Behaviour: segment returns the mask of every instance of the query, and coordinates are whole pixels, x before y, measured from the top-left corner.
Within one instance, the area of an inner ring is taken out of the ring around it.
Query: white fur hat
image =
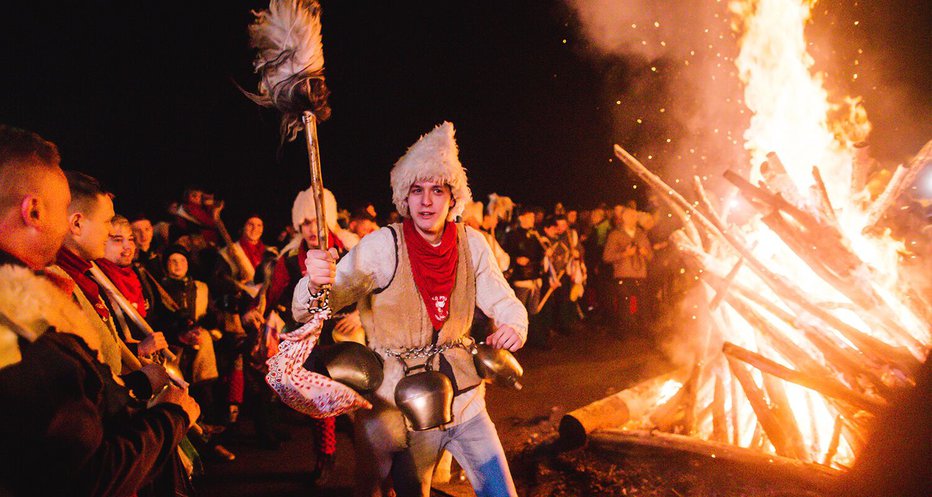
[[[454,138],[454,128],[451,122],[443,122],[428,133],[420,137],[395,164],[390,175],[393,193],[392,200],[398,212],[404,217],[410,217],[406,200],[411,185],[418,181],[438,181],[449,185],[455,203],[450,210],[449,219],[453,219],[461,214],[471,200],[471,192],[468,186],[465,170],[458,157],[458,148]]]
[[[292,222],[295,229],[300,231],[300,225],[306,220],[313,220],[317,219],[317,215],[314,200],[314,192],[310,189],[299,192],[294,201],[292,211]],[[338,226],[337,219],[337,204],[334,196],[332,192],[325,188],[324,191],[324,205],[326,220],[328,227],[331,231],[335,231]]]
[[[462,213],[462,217],[464,222],[468,220],[473,220],[478,223],[481,224],[483,220],[483,204],[477,201],[475,202],[469,202]]]

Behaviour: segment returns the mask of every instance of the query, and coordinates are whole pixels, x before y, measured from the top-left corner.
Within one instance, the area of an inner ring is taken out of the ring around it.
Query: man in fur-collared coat
[[[527,314],[502,275],[484,238],[478,231],[452,222],[471,199],[464,169],[460,163],[452,123],[443,123],[413,145],[391,171],[393,201],[404,221],[368,235],[337,264],[333,255],[316,249],[307,253],[307,274],[296,286],[292,308],[296,320],[307,323],[319,302],[311,299],[322,285],[333,284],[329,300],[335,310],[356,302],[369,347],[384,358],[384,382],[370,398],[374,410],[356,412],[356,449],[361,456],[357,478],[357,495],[379,494],[378,484],[390,474],[398,495],[429,495],[432,471],[442,450],[447,449],[457,459],[479,496],[516,496],[516,492],[502,447],[485,407],[484,386],[468,349],[470,325],[477,305],[498,327],[486,340],[489,345],[514,351],[524,345],[527,333]],[[413,431],[394,402],[395,387],[404,375],[401,356],[409,367],[429,363],[451,380],[454,390],[452,422],[438,429]],[[432,353],[423,358],[415,350],[429,346]]]
[[[177,445],[199,413],[198,405],[180,388],[170,386],[157,396],[149,409],[134,409],[128,390],[104,362],[99,351],[100,339],[88,318],[72,300],[69,291],[60,287],[63,281],[41,272],[54,258],[68,230],[69,185],[58,165],[59,159],[56,147],[30,132],[0,125],[0,336],[0,484],[0,496],[111,496],[186,495],[184,486],[175,487],[171,477]]]

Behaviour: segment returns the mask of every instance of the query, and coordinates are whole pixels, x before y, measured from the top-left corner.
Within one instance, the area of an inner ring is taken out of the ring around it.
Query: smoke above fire
[[[723,170],[730,169],[743,173],[752,165],[742,138],[751,121],[734,61],[739,53],[740,26],[732,9],[741,2],[718,0],[565,0],[577,21],[582,40],[577,46],[601,67],[605,75],[603,90],[606,106],[612,108],[615,141],[636,151],[639,159],[674,183],[699,175],[712,179],[713,190]],[[923,15],[914,4],[904,0],[889,0],[882,3],[847,0],[814,3],[813,19],[806,27],[807,50],[814,59],[813,72],[820,74],[839,115],[847,113],[845,95],[860,96],[875,126],[871,136],[872,153],[890,169],[919,149],[932,132],[932,123],[925,117],[931,111],[928,50],[922,50]]]
[[[636,150],[640,159],[669,178],[688,182],[694,174],[719,176],[724,169],[746,167],[748,157],[743,148],[742,132],[747,126],[749,117],[742,100],[742,90],[734,63],[739,48],[726,3],[703,0],[640,0],[620,2],[611,0],[566,0],[578,19],[588,53],[605,65],[606,78],[604,90],[607,103],[612,106],[615,140]]]
[[[577,19],[586,55],[602,66],[605,76],[603,91],[607,106],[611,108],[614,141],[633,150],[644,164],[665,178],[674,187],[690,184],[693,176],[701,176],[713,186],[726,168],[746,172],[749,160],[741,134],[751,121],[742,99],[742,88],[734,62],[738,52],[737,37],[731,25],[731,17],[725,3],[706,0],[566,0]],[[679,322],[677,333],[669,334],[663,346],[670,361],[678,365],[692,365],[700,351],[721,347],[721,337],[709,337],[704,291],[698,286],[680,303],[687,319]]]

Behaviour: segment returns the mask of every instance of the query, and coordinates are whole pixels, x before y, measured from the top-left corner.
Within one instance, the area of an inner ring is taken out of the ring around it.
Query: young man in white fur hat
[[[273,269],[265,296],[267,303],[264,316],[259,309],[259,298],[255,299],[248,311],[243,315],[243,320],[258,330],[262,330],[267,318],[280,321],[270,315],[274,313],[284,321],[283,333],[293,331],[297,326],[287,311],[290,307],[295,284],[306,274],[305,255],[310,249],[319,247],[318,228],[319,217],[317,213],[312,190],[308,189],[298,193],[292,206],[292,222],[297,234],[294,240],[284,248]],[[335,460],[336,440],[334,418],[314,419],[314,432],[316,457],[312,474],[315,483],[322,483],[329,475]],[[334,250],[338,253],[345,253],[348,246],[355,245],[359,238],[347,231],[339,230],[336,224],[337,204],[333,192],[325,189],[323,203],[324,217],[328,224],[329,236],[326,247]],[[351,313],[338,320],[328,322],[322,335],[324,343],[333,343],[332,334],[334,326],[343,333],[352,334],[352,329],[359,326],[358,318]],[[272,425],[271,418],[264,417],[263,425],[258,427],[263,443],[272,446],[277,445],[277,427]],[[264,404],[259,408],[270,408],[268,404]]]
[[[384,358],[384,382],[369,398],[375,408],[356,412],[357,495],[379,495],[390,473],[397,495],[429,495],[432,471],[443,448],[451,452],[463,468],[478,496],[516,496],[516,492],[499,438],[485,408],[483,383],[476,370],[468,346],[470,325],[477,305],[498,327],[486,340],[490,346],[515,351],[524,345],[527,333],[527,313],[503,277],[483,236],[476,230],[452,222],[472,199],[464,170],[459,160],[452,123],[445,122],[419,139],[395,165],[391,173],[393,202],[404,220],[368,235],[337,263],[335,254],[317,250],[308,251],[307,274],[296,287],[292,307],[296,321],[308,322],[314,310],[321,305],[319,288],[332,283],[329,302],[334,310],[357,303],[369,347]],[[412,431],[394,402],[395,387],[404,375],[403,363],[414,366],[427,362],[451,379],[454,389],[453,422],[428,431]]]

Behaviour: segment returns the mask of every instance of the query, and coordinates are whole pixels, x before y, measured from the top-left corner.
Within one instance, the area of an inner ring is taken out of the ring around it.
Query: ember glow
[[[798,0],[734,0],[728,4],[741,52],[734,61],[744,88],[744,103],[753,116],[743,138],[752,161],[748,179],[735,174],[726,176],[759,214],[741,227],[728,224],[727,212],[739,203],[734,201],[714,202],[705,192],[702,180],[694,178],[695,202],[689,202],[617,145],[616,155],[659,193],[683,219],[686,227],[675,235],[676,244],[699,265],[709,305],[708,318],[698,331],[707,333],[706,348],[682,384],[668,380],[654,412],[629,422],[627,428],[646,427],[689,434],[842,469],[851,466],[870,429],[870,423],[897,391],[913,385],[913,374],[931,346],[928,305],[900,276],[903,244],[890,238],[877,222],[911,177],[929,161],[932,141],[907,165],[898,170],[884,194],[872,199],[865,189],[855,144],[866,140],[871,127],[859,98],[830,98],[807,50],[805,28],[813,2]]]

